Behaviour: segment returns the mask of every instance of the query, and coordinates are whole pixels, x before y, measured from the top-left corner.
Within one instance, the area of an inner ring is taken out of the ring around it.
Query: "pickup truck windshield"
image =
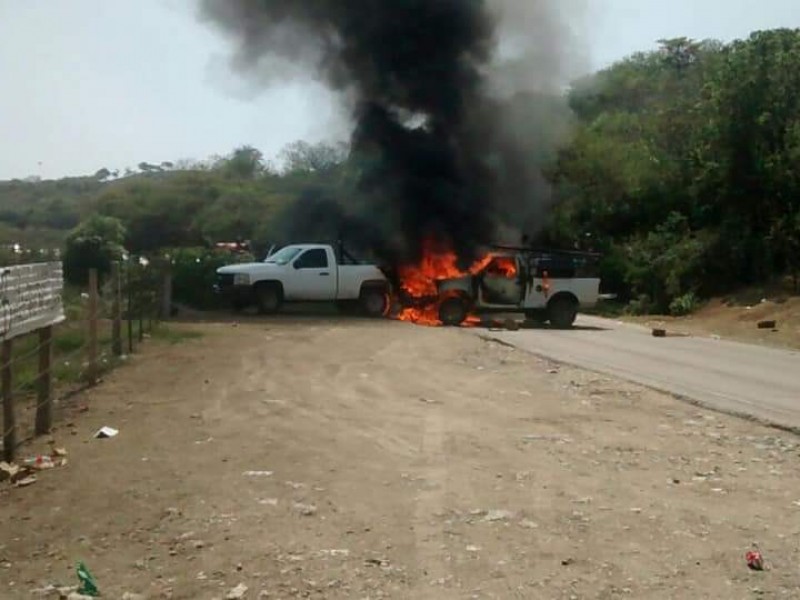
[[[300,253],[301,249],[296,247],[287,247],[280,250],[274,254],[266,258],[264,262],[274,264],[285,265]]]

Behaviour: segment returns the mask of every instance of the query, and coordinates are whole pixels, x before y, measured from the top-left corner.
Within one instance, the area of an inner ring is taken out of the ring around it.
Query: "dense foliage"
[[[571,144],[565,148],[552,172],[559,200],[548,233],[552,242],[571,243],[577,240],[607,254],[604,269],[607,282],[627,295],[642,310],[683,312],[695,297],[769,280],[784,273],[796,276],[800,270],[800,29],[757,32],[747,40],[726,45],[680,39],[662,41],[660,50],[631,57],[573,86],[568,101],[580,121]]]
[[[636,54],[574,84],[566,96],[524,95],[511,99],[497,127],[513,127],[534,186],[541,187],[541,200],[530,208],[511,196],[501,203],[508,223],[539,228],[540,243],[602,251],[605,288],[621,294],[636,311],[669,311],[679,314],[693,310],[700,297],[786,275],[800,276],[800,29],[756,32],[749,39],[726,44],[685,39],[664,40],[656,51]],[[333,239],[340,231],[342,215],[359,203],[354,184],[358,177],[360,157],[349,157],[346,146],[297,142],[284,149],[280,171],[266,162],[258,149],[241,147],[229,155],[200,163],[143,163],[124,173],[101,169],[91,177],[0,182],[0,251],[8,252],[11,243],[30,248],[65,248],[70,276],[82,281],[87,263],[103,265],[109,252],[122,244],[130,253],[161,254],[169,247],[177,265],[176,294],[201,306],[214,304],[206,295],[214,265],[228,258],[212,250],[214,241],[252,240],[254,255],[263,255],[270,246],[298,239]],[[123,229],[99,227],[114,222]],[[545,172],[551,191],[538,173]]]
[[[117,218],[93,215],[77,227],[67,236],[63,260],[64,276],[67,282],[77,285],[87,285],[90,269],[96,269],[101,279],[109,274],[113,262],[121,260],[124,254],[125,227]]]

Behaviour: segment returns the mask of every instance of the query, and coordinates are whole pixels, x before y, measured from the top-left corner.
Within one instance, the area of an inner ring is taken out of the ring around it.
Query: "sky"
[[[276,156],[283,146],[300,138],[311,142],[347,138],[347,126],[336,98],[311,78],[287,82],[259,91],[229,70],[230,42],[197,18],[195,0],[0,0],[0,179],[36,176],[47,178],[91,174],[104,167],[123,170],[144,161],[155,163],[222,155],[245,143],[260,148],[268,158]],[[682,36],[698,39],[714,38],[726,41],[747,36],[751,31],[779,27],[800,27],[800,0],[583,0],[588,12],[570,24],[591,69],[601,68],[634,52],[654,48],[658,39]]]

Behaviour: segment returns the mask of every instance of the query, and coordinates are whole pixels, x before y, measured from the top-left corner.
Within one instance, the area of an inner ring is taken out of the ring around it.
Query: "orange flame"
[[[424,244],[422,258],[417,265],[404,265],[398,268],[398,275],[403,292],[414,299],[432,298],[431,302],[421,307],[411,307],[403,309],[397,319],[422,325],[435,326],[441,325],[438,314],[440,305],[448,296],[439,296],[437,282],[474,275],[486,269],[487,273],[498,276],[513,277],[517,275],[517,267],[513,258],[488,254],[474,262],[466,271],[458,268],[458,259],[455,253],[447,248],[443,249],[430,239]],[[465,323],[467,325],[478,325],[481,319],[475,315],[470,315]]]

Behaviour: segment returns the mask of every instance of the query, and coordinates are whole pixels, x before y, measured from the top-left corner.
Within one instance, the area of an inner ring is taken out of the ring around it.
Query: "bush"
[[[228,264],[253,261],[253,256],[245,254],[237,254],[226,251],[216,250],[210,250],[206,248],[183,248],[172,250],[168,253],[172,264],[173,291],[173,300],[197,309],[213,309],[221,307],[220,299],[214,292],[213,287],[215,283],[217,269]]]
[[[646,294],[640,294],[637,298],[633,300],[628,304],[627,311],[629,314],[637,316],[649,314],[652,310],[653,306],[651,298]]]
[[[698,299],[694,293],[695,292],[689,292],[685,294],[677,297],[672,300],[669,306],[669,311],[672,316],[684,316],[690,314],[696,310],[698,306]]]
[[[90,269],[97,269],[101,279],[110,272],[112,263],[121,259],[124,252],[122,245],[126,235],[124,226],[117,218],[94,215],[76,227],[67,237],[63,262],[64,276],[67,282],[75,285],[84,286],[88,283],[88,274]]]

